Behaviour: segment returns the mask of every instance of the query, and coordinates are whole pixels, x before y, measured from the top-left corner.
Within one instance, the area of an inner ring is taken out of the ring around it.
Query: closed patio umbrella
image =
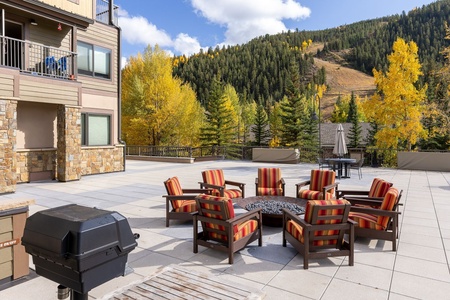
[[[342,124],[338,124],[336,131],[335,142],[335,144],[333,150],[333,154],[334,154],[339,157],[341,157],[345,155],[348,152],[345,140],[345,136],[344,131]]]

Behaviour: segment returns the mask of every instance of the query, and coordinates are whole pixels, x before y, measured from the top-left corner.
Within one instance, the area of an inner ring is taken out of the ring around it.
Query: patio
[[[235,255],[235,263],[229,266],[226,254],[200,247],[198,255],[192,252],[192,225],[172,221],[169,228],[165,227],[165,205],[163,181],[172,176],[178,176],[184,188],[198,187],[202,170],[221,168],[228,179],[246,183],[246,196],[256,195],[254,182],[258,167],[280,167],[286,183],[286,196],[295,196],[295,184],[309,178],[311,169],[318,166],[310,164],[275,164],[244,161],[209,161],[190,164],[133,161],[128,159],[125,172],[83,177],[80,181],[61,183],[56,181],[25,184],[18,185],[16,193],[0,196],[8,198],[34,198],[37,204],[30,207],[30,214],[40,210],[73,203],[117,211],[127,217],[134,232],[140,234],[137,247],[129,256],[128,263],[135,272],[108,282],[89,292],[90,299],[98,299],[115,290],[154,274],[161,268],[174,265],[264,291],[268,299],[446,299],[450,293],[450,172],[433,172],[364,167],[361,181],[354,170],[351,178],[339,180],[341,188],[368,189],[374,177],[380,177],[394,183],[394,188],[403,189],[398,250],[392,253],[390,242],[357,238],[356,242],[355,265],[349,268],[346,258],[332,258],[311,261],[308,271],[303,269],[302,258],[289,244],[287,248],[281,247],[281,229],[264,226],[263,247],[257,247],[257,242]],[[28,280],[20,280],[14,285],[0,291],[0,299],[56,299],[57,283],[32,274]]]

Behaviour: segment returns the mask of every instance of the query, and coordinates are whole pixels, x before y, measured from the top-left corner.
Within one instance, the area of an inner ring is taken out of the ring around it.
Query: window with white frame
[[[77,51],[78,73],[95,77],[111,79],[111,50],[106,48],[78,41],[77,46]]]
[[[104,114],[86,113],[81,113],[81,142],[82,146],[102,146],[111,145],[111,115]]]

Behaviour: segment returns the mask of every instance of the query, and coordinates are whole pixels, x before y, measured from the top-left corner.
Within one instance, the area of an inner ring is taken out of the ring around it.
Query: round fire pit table
[[[281,227],[283,222],[282,215],[282,209],[286,208],[290,210],[296,214],[300,214],[304,213],[305,208],[306,204],[306,200],[292,197],[282,196],[255,196],[251,197],[239,199],[235,199],[235,203],[239,206],[249,211],[258,208],[262,208],[262,223],[265,225],[275,227]]]

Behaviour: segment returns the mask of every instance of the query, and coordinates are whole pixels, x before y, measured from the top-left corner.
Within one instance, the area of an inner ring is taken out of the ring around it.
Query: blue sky
[[[275,34],[289,29],[310,30],[325,29],[369,19],[407,12],[414,8],[434,2],[436,0],[115,0],[115,4],[120,7],[119,18],[119,25],[122,29],[122,61],[131,56],[135,56],[149,45],[153,47],[156,43],[162,48],[175,55],[183,54],[190,55],[197,52],[202,48],[214,47],[218,45],[233,45],[245,43],[254,38],[266,34]]]

